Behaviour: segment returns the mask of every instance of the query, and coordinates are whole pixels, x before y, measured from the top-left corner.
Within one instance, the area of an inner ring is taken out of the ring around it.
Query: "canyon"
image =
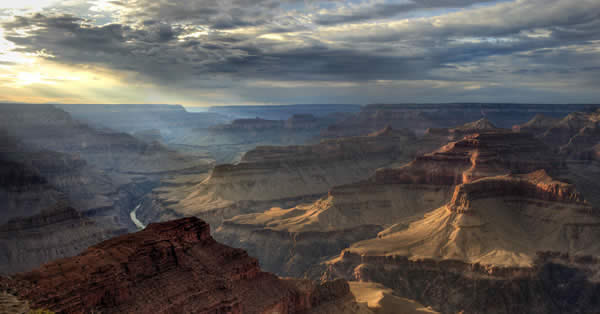
[[[600,158],[599,111],[588,105],[438,104],[421,105],[366,105],[335,114],[340,108],[334,105],[312,113],[310,104],[285,107],[214,108],[193,114],[182,107],[162,105],[98,106],[56,105],[12,105],[0,106],[0,275],[0,312],[12,309],[44,309],[62,313],[98,312],[167,313],[179,312],[282,313],[567,313],[598,311],[600,247],[595,240],[600,236]]]
[[[457,186],[487,177],[514,174],[525,174],[541,169],[555,173],[564,166],[560,158],[554,155],[549,147],[529,134],[513,133],[507,130],[471,134],[458,141],[451,142],[434,152],[421,155],[412,161],[399,167],[377,169],[368,179],[332,187],[327,195],[310,204],[303,204],[287,209],[276,207],[261,213],[240,215],[225,221],[216,234],[219,240],[230,245],[244,248],[262,261],[265,269],[282,275],[301,276],[318,276],[323,262],[343,249],[360,240],[365,240],[393,230],[401,230],[430,211],[437,209],[451,200]]]
[[[50,105],[7,104],[0,106],[1,129],[0,134],[0,166],[2,173],[0,196],[3,206],[0,215],[0,242],[2,247],[0,273],[11,273],[28,270],[50,260],[75,255],[89,246],[111,237],[138,229],[128,217],[135,203],[159,183],[164,176],[175,173],[194,172],[206,172],[212,164],[210,160],[184,155],[167,149],[159,144],[147,144],[127,134],[93,128],[73,118],[67,113]]]
[[[428,148],[418,146],[415,134],[408,130],[395,130],[389,127],[365,136],[323,140],[318,144],[299,146],[260,146],[245,153],[239,163],[217,165],[208,176],[192,187],[186,187],[185,191],[190,191],[188,195],[182,194],[175,196],[167,191],[157,190],[154,200],[148,200],[141,209],[142,215],[151,216],[155,220],[165,220],[160,217],[166,209],[166,214],[195,215],[218,227],[223,220],[242,214],[262,211],[275,206],[290,206],[313,200],[327,193],[328,189],[334,186],[359,180],[367,176],[376,169],[389,163],[409,160],[419,151]]]

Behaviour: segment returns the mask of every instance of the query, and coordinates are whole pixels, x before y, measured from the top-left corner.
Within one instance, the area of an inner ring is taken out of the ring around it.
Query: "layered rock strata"
[[[143,231],[111,239],[94,246],[77,256],[51,262],[33,271],[2,279],[0,287],[20,299],[28,302],[32,309],[45,309],[60,313],[87,313],[91,312],[114,313],[319,313],[324,309],[344,308],[344,313],[365,313],[364,309],[355,303],[347,283],[341,280],[318,284],[305,280],[282,279],[260,270],[257,260],[247,255],[243,250],[231,248],[218,243],[210,236],[209,225],[196,218],[187,218],[159,224],[151,224]]]
[[[355,243],[337,258],[330,261],[327,276],[377,282],[391,288],[401,296],[414,299],[445,313],[464,311],[468,313],[551,313],[596,311],[598,306],[589,299],[600,287],[597,283],[600,249],[595,240],[600,234],[600,216],[590,204],[584,201],[573,185],[554,180],[542,170],[525,175],[510,175],[484,178],[458,185],[450,202],[401,230],[383,230],[377,238]],[[563,290],[564,286],[570,286],[573,291]]]
[[[411,131],[387,129],[367,136],[329,140],[314,145],[277,147],[273,146],[258,147],[246,153],[239,163],[220,165],[215,167],[209,177],[195,187],[193,192],[180,201],[168,207],[178,213],[185,215],[195,215],[204,219],[217,227],[223,220],[241,214],[263,211],[273,206],[290,207],[303,202],[310,202],[327,193],[328,189],[336,185],[357,181],[368,176],[372,171],[393,161],[408,160],[416,153],[415,136]]]
[[[555,171],[562,167],[562,162],[544,144],[527,134],[512,133],[507,131],[498,131],[471,135],[443,147],[435,152],[419,156],[413,161],[399,168],[379,168],[369,179],[331,188],[328,195],[310,204],[299,205],[288,209],[273,208],[265,212],[238,216],[224,222],[217,234],[219,239],[230,245],[244,248],[260,259],[268,270],[281,274],[314,276],[316,271],[313,267],[356,241],[373,238],[378,232],[405,229],[412,221],[422,218],[423,214],[445,205],[451,200],[457,186],[490,176],[526,173],[540,169]]]

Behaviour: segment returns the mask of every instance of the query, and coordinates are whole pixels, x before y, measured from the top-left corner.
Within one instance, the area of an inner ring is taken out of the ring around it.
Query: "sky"
[[[473,0],[280,0],[0,0],[0,102],[71,103],[166,103],[197,106],[313,103],[353,103],[517,102],[528,103],[600,103],[600,0],[525,0],[503,1]]]

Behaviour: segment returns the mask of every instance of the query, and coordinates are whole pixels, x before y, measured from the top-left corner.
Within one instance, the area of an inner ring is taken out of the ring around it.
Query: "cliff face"
[[[74,256],[90,246],[107,239],[127,232],[127,228],[114,223],[110,217],[87,218],[63,201],[43,210],[37,214],[26,217],[13,218],[0,226],[0,274],[12,274],[33,269],[46,262],[69,256]]]
[[[449,260],[436,261],[427,259],[413,260],[407,258],[391,256],[386,257],[360,256],[348,253],[338,262],[333,265],[325,276],[352,278],[354,280],[379,283],[393,290],[396,295],[415,300],[442,313],[541,313],[593,313],[600,310],[595,296],[600,292],[600,285],[597,280],[597,270],[598,260],[588,256],[571,256],[553,252],[540,252],[536,257],[534,266],[525,268],[513,267],[486,267]]]
[[[401,167],[379,169],[368,179],[345,185],[336,186],[330,189],[328,195],[310,204],[302,204],[288,209],[274,208],[264,212],[237,216],[227,221],[218,230],[217,237],[228,244],[247,249],[273,271],[280,274],[291,275],[305,274],[314,275],[317,267],[311,268],[341,249],[361,240],[373,238],[377,233],[403,229],[427,212],[443,206],[451,200],[457,186],[474,181],[483,177],[529,172],[538,169],[554,169],[561,166],[561,161],[555,157],[545,145],[528,134],[516,134],[504,131],[494,131],[471,135],[443,147],[435,152],[419,156],[413,161]]]
[[[566,160],[568,171],[561,175],[577,185],[581,193],[595,206],[600,206],[600,186],[595,183],[600,176],[600,131],[598,124],[600,120],[600,112],[576,112],[569,114],[561,119],[551,120],[538,118],[523,125],[513,127],[515,131],[531,133],[546,143]]]
[[[401,229],[391,227],[379,233],[378,237],[353,244],[337,258],[330,261],[326,276],[346,278],[350,280],[375,281],[393,289],[403,297],[413,298],[440,311],[449,313],[463,310],[468,313],[548,313],[597,311],[597,305],[587,299],[599,290],[596,281],[600,248],[595,241],[600,235],[600,215],[580,195],[571,184],[554,180],[541,170],[530,174],[489,177],[458,185],[451,200],[445,205]],[[565,285],[574,290],[563,290]],[[556,252],[551,254],[541,252]]]
[[[470,122],[457,127],[451,128],[428,128],[425,132],[423,139],[426,140],[431,140],[436,139],[442,144],[449,141],[454,141],[459,140],[465,136],[471,134],[486,132],[501,131],[503,130],[496,127],[491,121],[486,118],[483,118],[476,121]]]
[[[94,246],[77,256],[51,262],[33,271],[2,279],[1,286],[22,300],[27,300],[32,308],[42,308],[64,313],[87,313],[96,311],[106,313],[280,313],[304,313],[319,309],[321,305],[335,303],[355,310],[346,313],[359,313],[360,308],[355,302],[345,281],[336,281],[318,285],[306,280],[284,280],[260,270],[257,260],[248,256],[243,250],[231,248],[218,243],[210,236],[209,225],[195,218],[187,218],[164,223],[149,225],[145,230],[106,241]]]
[[[113,171],[119,173],[134,173],[145,174],[179,170],[197,167],[208,167],[207,161],[190,158],[170,151],[158,144],[149,144],[141,141],[128,134],[95,129],[74,119],[67,113],[50,105],[7,104],[0,106],[0,122],[3,128],[9,134],[17,138],[27,145],[38,149],[78,155],[91,164],[104,171]]]
[[[559,152],[570,159],[581,160],[593,160],[597,158],[595,146],[600,143],[600,128],[597,126],[600,121],[600,112],[577,112],[571,113],[561,119],[552,119],[537,116],[533,119],[525,124],[514,126],[512,130],[519,132],[532,133]]]
[[[451,201],[438,209],[429,213],[422,219],[411,223],[406,229],[398,231],[391,230],[382,232],[380,237],[354,244],[348,250],[358,254],[373,255],[398,255],[418,258],[453,259],[473,263],[508,266],[530,266],[537,251],[555,251],[573,254],[593,255],[600,253],[599,249],[592,239],[600,235],[600,221],[595,210],[584,201],[572,185],[552,180],[543,170],[527,175],[515,175],[484,178],[457,186]]]
[[[381,132],[367,136],[322,141],[316,145],[278,147],[270,146],[259,147],[246,153],[238,164],[216,166],[208,178],[196,186],[193,191],[182,200],[169,208],[181,214],[198,216],[217,226],[225,219],[241,214],[263,211],[274,206],[290,207],[302,202],[311,201],[327,193],[328,189],[336,185],[353,182],[368,176],[372,171],[395,160],[407,160],[416,153],[414,133],[407,131],[386,129]]]
[[[68,155],[46,151],[30,152],[10,136],[0,135],[0,202],[3,206],[0,216],[0,273],[11,273],[28,270],[53,259],[74,255],[89,246],[109,237],[126,232],[128,224],[118,220],[119,212],[124,201],[117,197],[117,186],[108,179],[92,169],[83,161]]]
[[[203,169],[208,164],[169,151],[160,146],[146,144],[128,135],[106,131],[99,131],[73,119],[65,112],[48,105],[0,105],[0,202],[4,205],[0,215],[0,226],[2,230],[0,252],[3,262],[0,267],[0,272],[9,273],[28,270],[52,259],[74,255],[89,246],[107,238],[136,228],[129,218],[129,213],[135,206],[135,202],[151,189],[162,176],[163,172],[193,168],[194,170]]]

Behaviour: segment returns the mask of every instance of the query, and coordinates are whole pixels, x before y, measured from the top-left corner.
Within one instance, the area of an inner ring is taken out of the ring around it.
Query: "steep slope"
[[[513,126],[513,131],[518,132],[524,132],[531,133],[536,135],[541,134],[551,127],[558,123],[561,120],[558,118],[547,116],[543,114],[536,114],[532,119],[525,123],[518,125]]]
[[[439,143],[439,145],[443,145],[451,141],[457,141],[470,134],[486,132],[493,132],[497,131],[500,132],[504,130],[496,127],[491,121],[486,118],[483,118],[476,121],[471,122],[452,128],[428,128],[421,139],[421,141],[433,142],[434,143]]]
[[[31,308],[41,308],[63,313],[101,312],[106,313],[308,313],[319,313],[328,308],[343,308],[346,313],[368,313],[356,303],[346,282],[338,281],[316,284],[306,280],[284,280],[260,270],[257,260],[248,256],[243,250],[231,248],[218,243],[210,236],[209,225],[195,218],[187,218],[159,224],[152,224],[142,231],[108,240],[90,248],[78,256],[49,263],[34,271],[1,279],[0,287],[22,300],[29,302]]]
[[[118,219],[107,212],[100,213],[100,209],[104,206],[114,207],[118,213],[118,201],[102,195],[103,192],[116,193],[109,181],[98,184],[99,178],[88,172],[82,171],[85,167],[85,163],[75,162],[63,154],[46,152],[24,153],[12,137],[0,136],[0,203],[4,205],[0,211],[0,273],[11,273],[28,270],[54,259],[77,254],[83,249],[107,238],[127,231],[127,223],[119,223]],[[86,212],[94,218],[86,218],[81,212]],[[75,210],[73,206],[81,206],[82,211]],[[77,197],[77,201],[73,202],[70,197]],[[94,192],[94,188],[104,188]]]
[[[76,254],[82,249],[114,235],[137,229],[129,217],[129,212],[134,208],[137,200],[150,191],[165,174],[175,171],[205,171],[208,166],[207,162],[168,151],[159,145],[148,145],[128,135],[94,129],[73,119],[65,112],[48,105],[4,104],[0,108],[0,196],[3,207],[0,211],[0,224],[3,228],[0,251],[3,261],[1,272],[10,272],[28,270],[52,259]]]
[[[450,202],[401,230],[385,230],[376,238],[356,243],[330,262],[328,276],[341,276],[349,279],[375,281],[392,288],[402,296],[414,298],[444,312],[464,311],[471,313],[521,313],[534,312],[547,313],[588,311],[596,306],[585,300],[589,288],[598,290],[596,283],[600,245],[595,241],[600,235],[600,214],[585,201],[572,185],[554,180],[541,170],[525,175],[509,175],[483,178],[457,186]],[[548,295],[546,291],[557,290],[558,282],[565,282],[577,289],[567,295]],[[560,303],[571,302],[570,294],[580,293],[577,306],[570,308]],[[448,303],[441,302],[438,289],[445,289],[444,295],[451,296]],[[558,268],[556,276],[547,278],[548,268]],[[422,282],[436,282],[436,288],[425,288]],[[481,288],[481,293],[472,289],[473,284]],[[518,293],[525,295],[524,299],[518,299]],[[502,295],[499,300],[492,295]],[[495,294],[488,295],[494,288]]]
[[[565,158],[568,171],[563,172],[561,176],[576,184],[585,198],[595,206],[600,206],[600,185],[595,184],[600,177],[600,125],[600,111],[594,112],[574,112],[559,120],[543,119],[535,119],[521,126],[516,126],[512,129],[518,132],[526,132],[534,134]]]
[[[395,313],[411,314],[438,313],[429,308],[424,306],[412,300],[396,296],[392,290],[380,284],[369,282],[350,282],[350,288],[359,303],[367,303],[369,308],[376,314],[397,314]]]
[[[527,134],[499,131],[471,135],[443,147],[435,152],[419,156],[413,161],[399,168],[379,168],[369,179],[331,188],[328,195],[311,204],[299,205],[289,209],[273,208],[266,212],[238,216],[224,222],[217,234],[219,240],[230,245],[247,249],[253,255],[259,258],[267,270],[286,275],[299,275],[311,272],[310,268],[358,240],[372,238],[386,227],[395,230],[404,228],[412,221],[421,217],[425,213],[440,207],[450,201],[457,185],[471,182],[483,177],[532,172],[538,169],[556,171],[562,167],[562,162],[542,143]]]
[[[128,134],[95,129],[74,119],[67,113],[50,105],[18,104],[3,104],[0,108],[0,124],[8,133],[34,148],[70,154],[77,154],[89,163],[102,170],[130,174],[152,174],[198,167],[208,167],[207,161],[189,157],[170,151],[158,144],[149,144],[141,141]]]
[[[246,153],[240,162],[234,165],[229,164],[216,166],[208,178],[196,186],[193,192],[175,205],[169,206],[173,211],[186,215],[195,215],[204,219],[217,227],[222,220],[239,214],[263,211],[273,206],[292,206],[303,201],[311,201],[324,194],[333,186],[359,180],[367,176],[375,169],[396,160],[409,160],[417,151],[414,134],[404,130],[393,130],[389,128],[367,136],[329,140],[314,145],[277,147],[273,146],[258,147]]]
[[[360,255],[397,255],[415,258],[451,259],[496,266],[531,266],[537,251],[556,251],[578,255],[596,255],[600,253],[600,247],[595,240],[600,234],[600,218],[588,204],[584,202],[572,185],[552,180],[545,172],[541,170],[527,175],[511,175],[485,178],[457,186],[452,199],[449,203],[426,215],[423,219],[413,223],[407,229],[396,232],[384,232],[383,236],[352,245],[347,251]]]

